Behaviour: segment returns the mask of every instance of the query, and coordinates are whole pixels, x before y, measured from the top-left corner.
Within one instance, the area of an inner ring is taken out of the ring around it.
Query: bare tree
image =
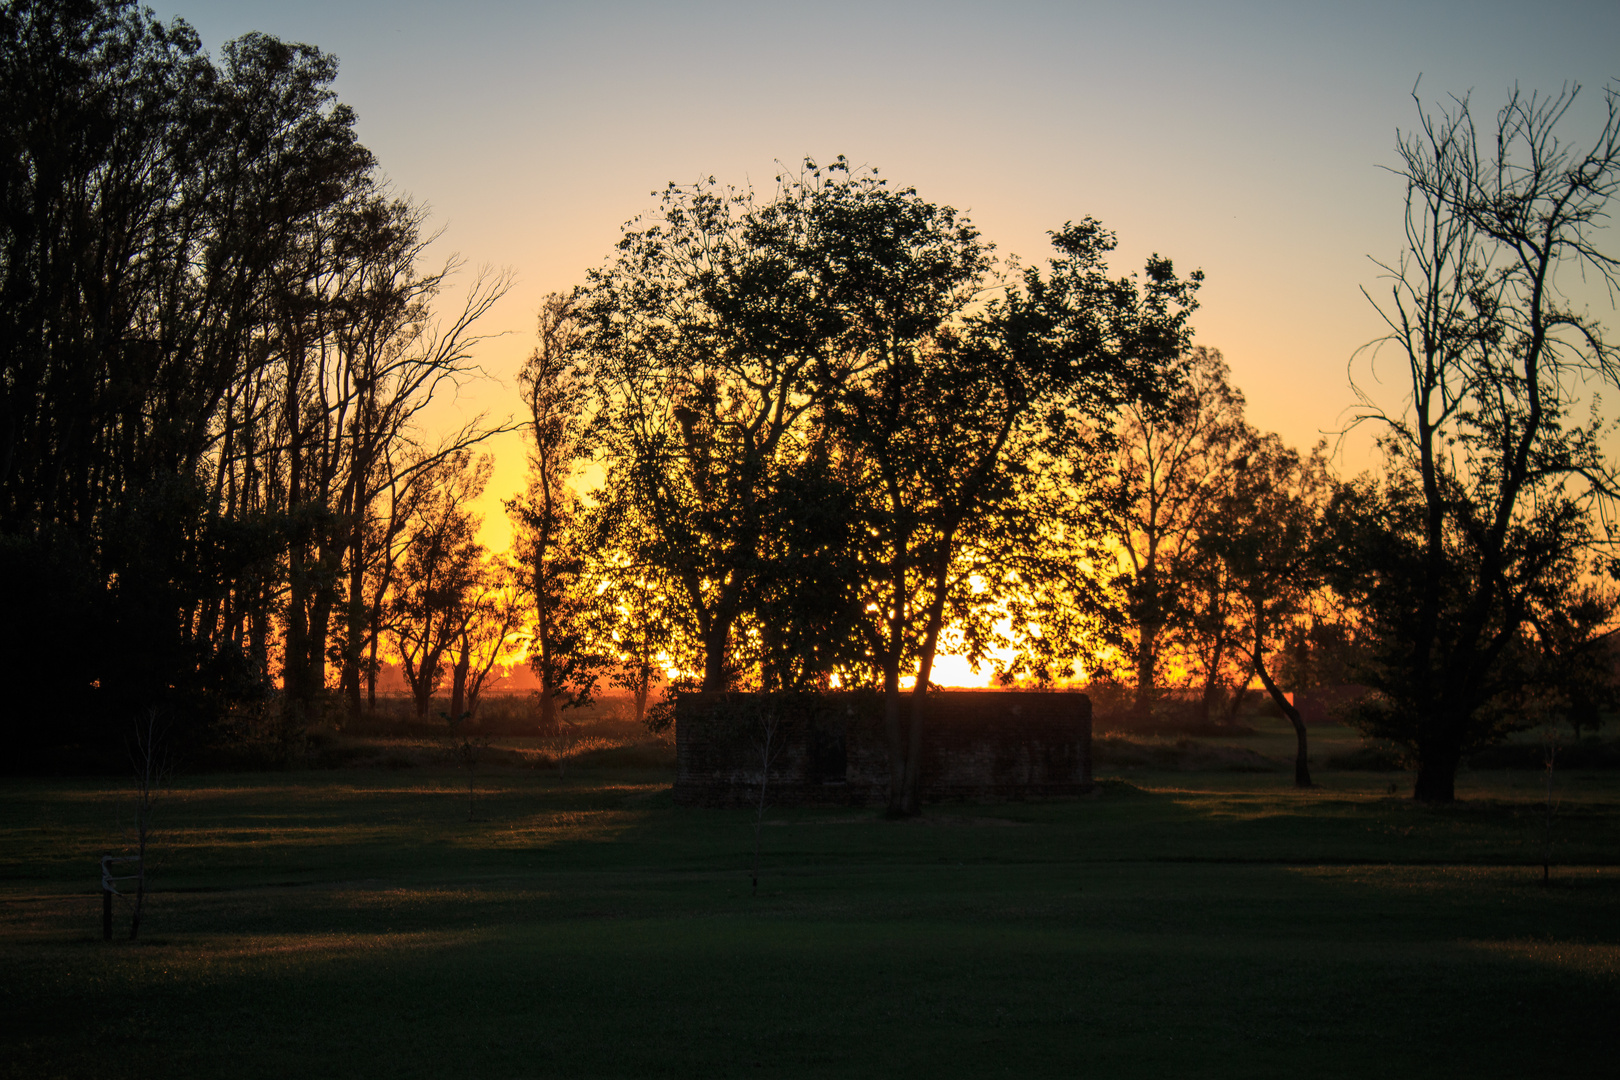
[[[1620,189],[1620,91],[1604,90],[1605,115],[1590,141],[1574,147],[1559,136],[1580,94],[1575,86],[1550,97],[1513,91],[1489,128],[1479,131],[1466,96],[1431,114],[1418,99],[1419,127],[1398,137],[1399,175],[1406,183],[1405,252],[1385,269],[1391,291],[1378,308],[1390,332],[1370,350],[1373,364],[1392,352],[1402,373],[1404,401],[1380,405],[1362,383],[1357,421],[1378,424],[1385,461],[1383,481],[1359,483],[1336,504],[1342,566],[1336,583],[1357,605],[1379,643],[1361,678],[1380,691],[1361,716],[1367,730],[1410,746],[1419,760],[1414,796],[1422,801],[1452,801],[1456,768],[1465,753],[1497,736],[1512,719],[1494,706],[1533,676],[1522,634],[1535,612],[1557,602],[1557,583],[1579,573],[1585,557],[1608,540],[1593,524],[1620,493],[1599,418],[1573,419],[1594,384],[1620,385],[1620,359],[1595,320],[1563,298],[1558,271],[1580,273],[1615,297],[1620,261],[1600,248],[1610,201]]]
[[[135,850],[132,860],[136,868],[134,896],[129,936],[130,941],[137,938],[144,907],[149,859],[149,847],[153,832],[153,811],[160,795],[171,777],[172,765],[166,738],[166,731],[158,709],[150,708],[134,721],[128,743],[128,751],[134,774],[135,814],[134,820]]]

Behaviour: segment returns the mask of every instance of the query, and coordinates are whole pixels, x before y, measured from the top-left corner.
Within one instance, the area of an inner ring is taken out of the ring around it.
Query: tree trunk
[[[252,589],[248,622],[249,653],[256,673],[259,677],[269,679],[269,626],[270,618],[265,586],[256,579]]]
[[[537,552],[531,578],[536,612],[536,632],[534,640],[539,664],[534,664],[535,654],[531,652],[531,666],[535,669],[540,683],[538,728],[541,734],[548,737],[557,733],[558,722],[556,704],[555,668],[551,648],[552,642],[550,597],[546,585],[547,581],[546,566],[543,555],[546,530],[542,529],[540,548]]]
[[[345,647],[339,678],[340,688],[340,696],[344,705],[345,720],[351,720],[360,716],[362,709],[362,695],[360,685],[360,663],[355,648],[355,643],[351,640]]]
[[[307,595],[305,577],[295,553],[289,576],[289,592],[283,662],[283,690],[287,700],[306,706],[310,699],[310,680],[308,667],[309,645]]]
[[[886,812],[891,818],[904,815],[905,752],[906,740],[901,721],[901,693],[899,685],[898,656],[885,663],[884,682],[884,713],[885,731],[889,748],[890,782]]]
[[[379,674],[378,652],[381,632],[380,612],[374,611],[371,624],[369,655],[366,674],[367,686],[367,710],[374,714],[376,709],[376,691]]]
[[[723,692],[729,687],[726,670],[727,650],[730,625],[716,618],[708,632],[704,636],[704,672],[701,690],[705,692]]]
[[[419,722],[426,722],[429,712],[437,668],[437,657],[431,658],[433,667],[429,666],[430,657],[424,655],[413,676],[408,664],[406,668],[407,677],[410,682]]]
[[[935,567],[933,574],[935,593],[923,642],[916,680],[912,694],[912,707],[901,806],[902,812],[908,816],[918,814],[920,807],[920,767],[923,736],[927,718],[932,667],[943,623],[948,564],[942,563]],[[947,533],[946,550],[953,536]]]
[[[465,640],[455,662],[452,677],[452,692],[450,710],[450,718],[452,722],[460,722],[466,703],[466,692],[470,658]]]
[[[1247,680],[1243,683],[1233,688],[1225,712],[1225,724],[1232,728],[1237,725],[1239,716],[1248,691]]]
[[[1297,709],[1292,704],[1284,704],[1283,710],[1289,719],[1296,732],[1297,744],[1295,767],[1295,786],[1299,788],[1308,788],[1314,786],[1308,768],[1306,728]]]
[[[1416,801],[1428,803],[1449,803],[1455,801],[1455,774],[1461,757],[1460,750],[1452,740],[1440,738],[1420,741],[1418,747],[1418,771],[1415,783],[1413,797]]]
[[[1153,706],[1156,696],[1156,640],[1159,626],[1145,623],[1140,626],[1136,663],[1136,689],[1133,714],[1137,722],[1145,724],[1151,720]]]
[[[1223,687],[1219,675],[1221,662],[1224,658],[1225,635],[1221,633],[1215,640],[1200,704],[1202,724],[1210,724],[1216,701]]]
[[[1294,705],[1288,701],[1265,667],[1261,653],[1257,650],[1254,657],[1254,666],[1272,700],[1289,720],[1295,731],[1297,743],[1295,766],[1295,787],[1300,788],[1309,788],[1313,786],[1308,767],[1307,742],[1307,732],[1300,713]]]
[[[358,718],[362,712],[361,669],[362,663],[362,651],[368,621],[364,595],[364,580],[360,541],[357,533],[350,546],[350,566],[347,603],[345,609],[346,634],[340,678],[340,692],[346,704],[349,718]]]
[[[549,671],[541,674],[541,689],[539,693],[539,714],[538,726],[541,733],[547,736],[557,734],[560,723],[554,686]]]
[[[633,697],[635,722],[639,725],[643,722],[646,715],[646,708],[650,690],[651,678],[650,674],[644,671],[642,676],[636,683],[632,691]]]
[[[313,590],[308,631],[308,658],[306,663],[308,695],[306,703],[308,715],[321,716],[320,701],[325,690],[327,644],[329,636],[332,610],[335,603],[335,593],[331,587],[323,586]]]

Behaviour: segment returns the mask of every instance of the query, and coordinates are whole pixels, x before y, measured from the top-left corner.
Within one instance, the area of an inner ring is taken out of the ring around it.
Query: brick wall
[[[878,805],[886,800],[890,773],[881,694],[859,691],[822,694],[683,694],[676,706],[677,775],[674,796],[679,805],[750,805],[758,800],[764,770],[769,804]],[[1091,706],[1085,694],[1062,692],[946,691],[928,696],[920,777],[923,801],[1079,795],[1091,791]],[[909,732],[911,698],[907,695],[901,724]]]

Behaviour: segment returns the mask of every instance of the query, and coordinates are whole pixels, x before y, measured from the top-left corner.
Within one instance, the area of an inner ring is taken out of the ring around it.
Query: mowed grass
[[[919,821],[889,822],[868,810],[770,810],[759,895],[749,892],[750,813],[674,808],[664,771],[575,765],[567,773],[521,768],[482,774],[470,822],[465,777],[451,768],[183,777],[159,804],[153,883],[140,942],[101,942],[96,856],[121,844],[129,793],[109,781],[5,780],[0,794],[0,1076],[215,1077],[972,1076],[1436,1076],[1613,1075],[1620,1034],[1620,776],[1602,772],[1560,776],[1552,886],[1541,886],[1542,777],[1521,773],[1468,773],[1456,807],[1416,807],[1400,775],[1320,772],[1320,789],[1296,794],[1281,774],[1144,772],[1107,776],[1094,800],[931,806]]]

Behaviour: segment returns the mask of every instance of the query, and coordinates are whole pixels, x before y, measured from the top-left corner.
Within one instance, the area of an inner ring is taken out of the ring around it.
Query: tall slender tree
[[[574,490],[575,473],[585,456],[583,437],[588,417],[590,382],[582,357],[582,335],[573,297],[552,293],[543,301],[538,321],[538,343],[518,377],[528,406],[526,430],[530,442],[529,481],[526,493],[506,506],[517,528],[515,544],[534,618],[529,660],[540,682],[540,730],[550,733],[557,729],[560,708],[587,703],[592,697],[605,661],[605,643],[593,640],[588,627],[601,601],[595,578],[587,572],[588,554],[580,501]]]
[[[1135,677],[1135,711],[1140,719],[1147,719],[1159,694],[1166,651],[1196,653],[1206,681],[1202,704],[1206,714],[1219,693],[1230,647],[1228,594],[1219,564],[1201,566],[1199,540],[1225,508],[1220,501],[1234,479],[1234,467],[1249,431],[1243,416],[1244,397],[1230,385],[1229,368],[1219,352],[1199,345],[1184,358],[1184,383],[1163,403],[1129,402],[1120,411],[1111,528],[1125,567],[1118,584],[1126,596],[1131,667]]]
[[[1295,785],[1304,788],[1312,786],[1308,762],[1308,735],[1296,698],[1303,685],[1295,684],[1296,700],[1290,700],[1276,677],[1276,655],[1301,635],[1312,595],[1323,583],[1320,554],[1321,514],[1331,489],[1322,443],[1307,456],[1283,445],[1274,434],[1246,439],[1230,485],[1220,498],[1215,519],[1198,540],[1201,552],[1219,563],[1231,591],[1242,636],[1233,644],[1245,655],[1245,674],[1259,678],[1276,708],[1288,719],[1296,734]]]

